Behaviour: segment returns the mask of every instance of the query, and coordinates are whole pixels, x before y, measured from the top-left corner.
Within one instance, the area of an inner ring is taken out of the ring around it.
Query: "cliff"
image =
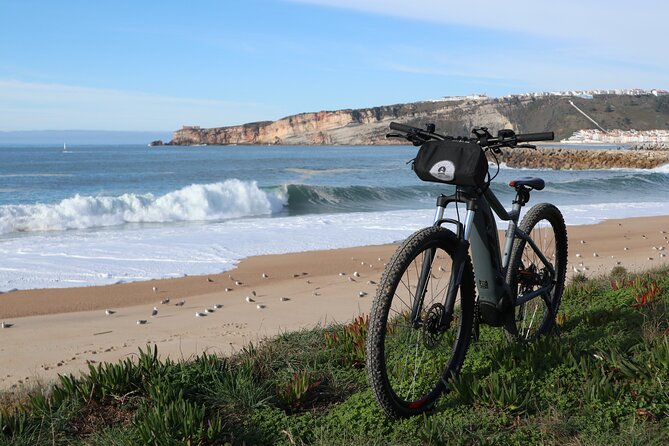
[[[592,127],[590,123],[569,104],[569,99],[606,128],[613,128],[645,130],[669,127],[669,96],[651,96],[596,95],[592,100],[573,97],[518,97],[475,100],[421,102],[368,108],[306,113],[290,116],[274,121],[257,122],[236,126],[212,128],[186,127],[174,132],[171,144],[182,145],[208,144],[212,145],[225,144],[350,145],[391,144],[404,142],[385,138],[390,121],[395,121],[420,127],[429,122],[435,123],[438,131],[453,135],[468,135],[473,127],[487,126],[493,133],[502,128],[512,128],[520,133],[526,132],[555,131],[557,140],[570,136],[575,130]]]

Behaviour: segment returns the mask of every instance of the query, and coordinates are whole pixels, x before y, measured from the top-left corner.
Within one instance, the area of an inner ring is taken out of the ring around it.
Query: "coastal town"
[[[605,89],[583,90],[550,91],[542,92],[534,92],[513,94],[499,97],[500,98],[491,97],[484,93],[475,93],[467,95],[453,96],[446,96],[426,102],[457,101],[483,101],[499,99],[526,99],[550,97],[552,96],[559,97],[571,97],[585,99],[592,99],[597,95],[641,96],[665,96],[669,95],[669,91],[660,89],[643,89],[634,88],[630,89]]]
[[[654,144],[657,143],[669,144],[669,130],[648,130],[644,131],[615,129],[604,132],[596,129],[583,129],[575,132],[568,138],[561,140],[560,143],[573,144],[625,144],[648,143]]]

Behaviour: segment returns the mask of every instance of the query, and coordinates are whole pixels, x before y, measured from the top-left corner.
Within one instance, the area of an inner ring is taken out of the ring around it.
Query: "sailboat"
[[[64,142],[62,153],[70,153],[67,148],[66,142],[65,144]]]

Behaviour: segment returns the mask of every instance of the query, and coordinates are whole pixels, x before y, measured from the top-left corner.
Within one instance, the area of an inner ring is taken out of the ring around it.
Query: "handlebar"
[[[389,126],[391,128],[390,129],[398,131],[405,133],[409,133],[416,130],[420,131],[420,129],[406,125],[395,122],[391,122]]]
[[[420,145],[425,142],[432,139],[441,140],[452,139],[475,142],[484,147],[488,147],[495,151],[499,151],[500,147],[514,147],[519,143],[538,141],[549,141],[554,139],[554,132],[542,132],[536,133],[516,134],[513,130],[505,129],[499,131],[497,137],[493,137],[485,127],[480,128],[476,128],[472,131],[476,136],[476,138],[469,138],[463,137],[455,138],[434,133],[434,124],[427,125],[428,131],[418,128],[395,122],[391,122],[389,126],[391,129],[405,134],[406,135],[390,134],[386,136],[404,137],[415,145]]]
[[[516,141],[519,142],[543,141],[550,141],[554,140],[554,132],[542,132],[538,133],[516,134]]]
[[[395,122],[391,122],[389,125],[390,129],[403,133],[405,135],[393,134],[388,134],[387,137],[403,137],[414,144],[416,146],[423,144],[423,143],[432,139],[437,140],[445,140],[449,137],[435,133],[434,132],[434,124],[427,124],[427,130],[423,130],[419,128],[406,125]]]

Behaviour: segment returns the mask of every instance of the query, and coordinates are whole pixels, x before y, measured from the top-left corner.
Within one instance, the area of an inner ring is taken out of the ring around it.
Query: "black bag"
[[[479,144],[459,141],[428,141],[421,146],[415,159],[412,167],[419,178],[424,181],[435,182],[464,186],[484,187],[488,170],[488,163],[484,152]]]

